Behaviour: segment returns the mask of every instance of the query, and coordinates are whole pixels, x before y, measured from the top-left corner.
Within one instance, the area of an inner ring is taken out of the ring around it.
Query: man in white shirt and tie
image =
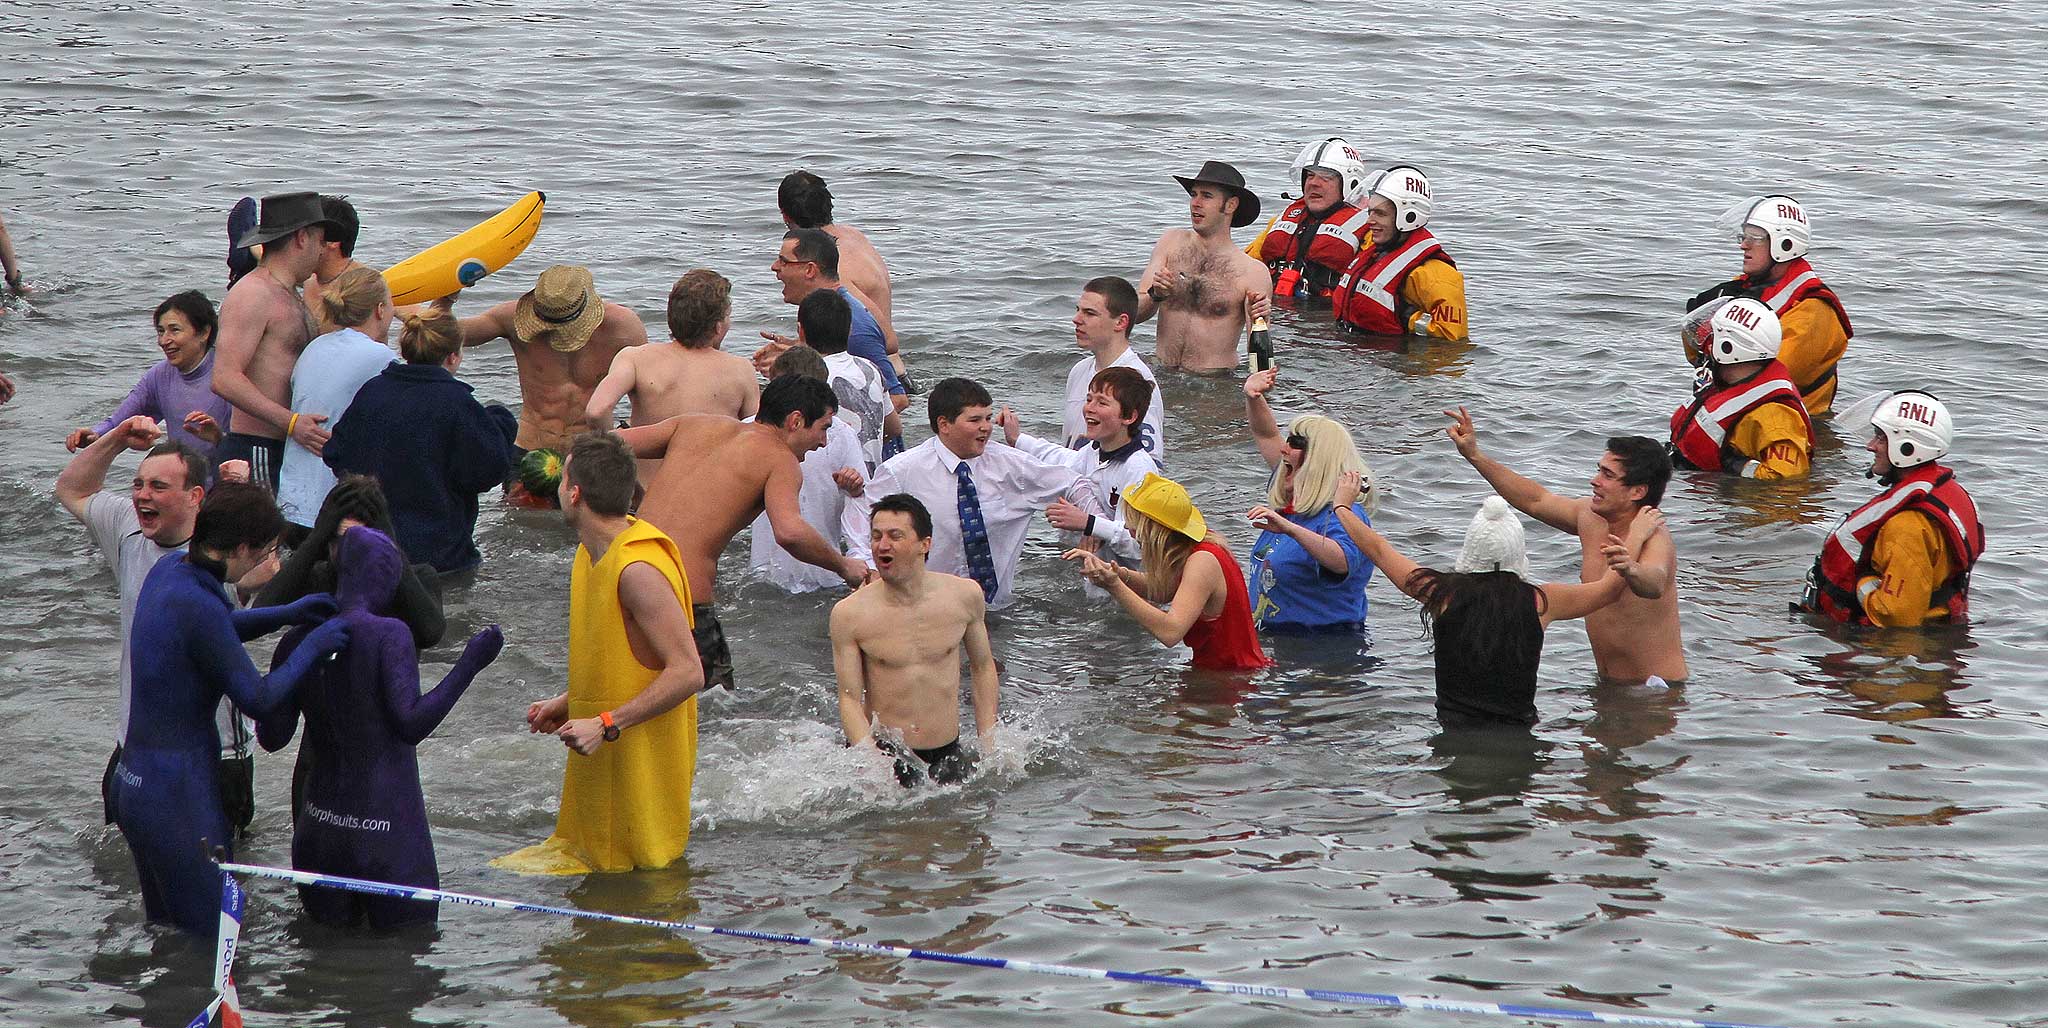
[[[1006,444],[990,442],[995,423],[993,398],[981,384],[965,378],[948,378],[934,385],[926,401],[934,437],[882,464],[864,490],[867,499],[902,492],[918,497],[933,515],[933,543],[927,563],[931,570],[967,578],[981,585],[990,609],[1001,609],[1011,602],[1015,574],[1032,519],[1053,499],[1063,497],[1090,514],[1106,515],[1093,482],[1069,468],[1039,460]],[[857,498],[846,505],[843,520],[850,558],[869,560],[869,501]]]

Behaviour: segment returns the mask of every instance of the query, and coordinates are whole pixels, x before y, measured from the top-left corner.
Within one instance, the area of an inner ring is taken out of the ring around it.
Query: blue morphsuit
[[[276,751],[290,740],[302,713],[307,725],[299,756],[307,770],[302,803],[295,826],[291,856],[297,869],[426,887],[438,887],[438,874],[414,748],[436,729],[474,679],[502,650],[502,633],[493,625],[475,634],[443,682],[424,695],[419,692],[418,654],[408,625],[389,615],[406,562],[389,536],[362,526],[343,534],[336,563],[340,612],[333,621],[346,626],[349,642],[333,661],[322,662],[296,693],[259,721],[258,738],[266,750]],[[365,918],[379,931],[437,918],[437,905],[301,886],[302,905],[319,922],[348,925]],[[279,666],[289,665],[320,630],[288,633],[276,652]]]
[[[243,650],[243,640],[295,621],[317,620],[333,609],[330,597],[313,596],[284,607],[235,612],[224,590],[224,567],[197,554],[173,553],[162,558],[149,573],[140,592],[130,642],[132,676],[131,715],[111,791],[115,819],[137,863],[147,917],[205,937],[214,934],[220,910],[220,875],[208,856],[213,846],[232,854],[232,835],[215,785],[221,745],[213,714],[224,694],[245,712],[261,717],[286,700],[319,659],[346,643],[347,628],[335,621],[311,630],[299,652],[265,678]]]

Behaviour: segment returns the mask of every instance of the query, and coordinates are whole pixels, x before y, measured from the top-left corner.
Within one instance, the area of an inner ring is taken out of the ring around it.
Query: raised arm
[[[388,633],[382,641],[383,665],[386,669],[382,692],[382,704],[387,719],[400,740],[416,746],[435,730],[480,672],[491,663],[502,649],[504,637],[497,625],[489,625],[471,638],[463,653],[440,683],[424,695],[419,692],[418,655],[407,634]]]
[[[671,418],[655,424],[620,430],[616,433],[628,446],[638,459],[656,459],[665,457],[671,440],[680,423],[680,418]]]
[[[584,411],[585,420],[599,431],[612,428],[617,402],[632,391],[636,384],[636,371],[632,347],[620,351],[615,355],[605,376],[593,391]]]
[[[1347,534],[1366,558],[1379,569],[1383,576],[1405,594],[1420,600],[1411,581],[1419,567],[1416,563],[1398,552],[1386,538],[1359,518],[1351,506],[1346,505],[1335,508],[1337,515]]]
[[[651,565],[636,561],[621,572],[617,594],[626,615],[639,627],[660,669],[653,680],[630,700],[611,711],[615,726],[624,731],[668,712],[703,690],[705,684],[701,665],[687,617],[668,578]],[[593,754],[602,743],[603,724],[598,717],[566,720],[555,733],[580,754]]]
[[[1558,621],[1581,618],[1612,603],[1626,591],[1626,584],[1622,576],[1610,570],[1606,575],[1592,583],[1545,584],[1541,587],[1546,597],[1545,609],[1541,613],[1542,624],[1546,627]],[[1609,536],[1611,547],[1623,545],[1617,537]]]
[[[225,616],[218,628],[204,625],[193,631],[189,643],[194,649],[195,662],[219,683],[236,706],[260,720],[275,714],[317,662],[347,645],[349,635],[346,626],[338,620],[326,621],[311,631],[268,676],[259,675]]]
[[[1247,420],[1256,448],[1269,467],[1277,467],[1283,459],[1284,439],[1265,395],[1277,382],[1277,368],[1251,374],[1247,377],[1244,387]]]
[[[855,629],[857,615],[849,606],[851,598],[836,603],[831,613],[829,632],[832,645],[839,713],[848,746],[873,745],[872,727],[866,700],[865,667]]]
[[[334,598],[327,593],[312,593],[282,605],[233,609],[230,613],[230,619],[241,641],[248,642],[289,626],[318,624],[333,616],[337,608]]]
[[[256,721],[257,741],[265,752],[276,752],[288,744],[295,733],[300,719],[300,708],[293,693],[276,705],[270,714]],[[273,654],[271,666],[274,671],[286,663],[311,630],[296,629],[284,635]]]
[[[1174,276],[1168,266],[1169,242],[1173,234],[1169,232],[1161,236],[1150,256],[1148,264],[1142,273],[1136,286],[1138,307],[1133,325],[1147,321],[1154,315],[1161,300],[1170,295],[1174,284]],[[1156,285],[1161,291],[1157,297],[1152,291]]]
[[[1171,609],[1162,610],[1131,589],[1119,575],[1107,589],[1125,610],[1158,641],[1168,646],[1181,644],[1189,630],[1200,617],[1210,598],[1227,587],[1217,556],[1207,551],[1196,551],[1185,563],[1180,583],[1171,601]]]
[[[479,315],[457,319],[463,347],[477,346],[501,338],[512,338],[514,331],[512,324],[512,313],[516,306],[515,301],[500,304]]]
[[[1446,430],[1459,452],[1503,499],[1518,510],[1560,531],[1576,534],[1578,519],[1585,501],[1559,497],[1537,483],[1518,474],[1481,452],[1470,414],[1461,405],[1456,412],[1443,411],[1453,422]]]
[[[55,481],[54,492],[61,506],[77,520],[84,522],[86,508],[92,496],[103,491],[107,474],[118,454],[124,449],[145,450],[153,446],[161,434],[152,420],[145,416],[136,416],[119,424],[72,457]]]

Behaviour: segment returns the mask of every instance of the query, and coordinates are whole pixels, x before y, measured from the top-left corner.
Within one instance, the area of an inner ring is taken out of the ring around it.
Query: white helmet
[[[1308,144],[1297,156],[1290,170],[1291,177],[1299,184],[1303,182],[1308,171],[1313,168],[1325,169],[1338,175],[1342,183],[1342,201],[1348,204],[1356,205],[1362,202],[1368,190],[1368,172],[1359,153],[1340,137],[1330,137],[1321,141]]]
[[[1871,418],[1872,427],[1884,433],[1889,461],[1895,469],[1907,469],[1939,459],[1949,452],[1953,439],[1953,422],[1945,405],[1931,394],[1916,390],[1905,390],[1892,394],[1881,403]]]
[[[1707,354],[1710,362],[1718,366],[1777,358],[1782,341],[1782,330],[1777,316],[1762,302],[1747,298],[1736,298],[1716,309],[1709,320],[1711,339]]]
[[[1805,256],[1810,249],[1811,235],[1810,224],[1800,204],[1789,196],[1775,194],[1745,198],[1725,213],[1715,224],[1726,231],[1739,232],[1746,226],[1752,226],[1766,233],[1773,263],[1783,263]]]
[[[1395,213],[1395,231],[1400,232],[1412,231],[1426,225],[1433,209],[1433,203],[1429,181],[1421,171],[1411,166],[1397,165],[1386,170],[1372,187],[1370,194],[1385,198],[1393,205]]]

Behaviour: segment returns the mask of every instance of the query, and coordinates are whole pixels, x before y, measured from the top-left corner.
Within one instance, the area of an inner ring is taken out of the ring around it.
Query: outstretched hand
[[[535,701],[529,705],[525,717],[530,733],[555,734],[567,720],[567,694],[563,693],[552,697]]]
[[[1602,552],[1609,569],[1626,577],[1630,574],[1635,564],[1634,555],[1629,545],[1618,536],[1609,533],[1602,547]]]
[[[1356,470],[1350,470],[1340,474],[1332,501],[1332,510],[1348,509],[1357,502],[1363,490],[1364,482],[1362,473]]]
[[[1249,398],[1263,398],[1265,394],[1273,388],[1277,381],[1278,368],[1271,368],[1264,371],[1260,371],[1247,376],[1243,388],[1245,395]]]
[[[1446,427],[1446,434],[1453,441],[1461,455],[1471,460],[1478,452],[1478,444],[1472,419],[1465,407],[1461,406],[1455,411],[1446,410],[1442,413],[1453,420],[1453,424]]]
[[[204,411],[195,410],[187,413],[182,422],[185,431],[211,445],[217,445],[224,437],[223,428],[212,415]]]
[[[1092,552],[1077,548],[1065,551],[1062,555],[1063,560],[1080,560],[1079,570],[1082,576],[1091,583],[1104,588],[1109,588],[1120,580],[1116,566],[1102,559]]]
[[[327,656],[338,652],[347,646],[350,638],[350,632],[344,621],[337,619],[329,619],[321,623],[310,632],[302,645],[318,655]]]
[[[1087,512],[1063,496],[1054,500],[1045,510],[1046,519],[1050,524],[1064,531],[1082,532],[1086,530],[1089,516]]]
[[[1646,506],[1637,511],[1629,533],[1627,542],[1632,554],[1640,554],[1645,543],[1667,525],[1661,509],[1653,506]]]
[[[492,624],[477,632],[468,642],[459,662],[479,670],[488,666],[502,651],[504,640],[502,631],[498,625]]]
[[[339,608],[333,594],[322,592],[309,594],[291,602],[287,608],[292,623],[300,625],[316,625],[326,621],[334,616]]]
[[[996,423],[1003,433],[1003,440],[1006,444],[1015,446],[1021,431],[1020,417],[1006,405],[998,409],[994,417]]]

